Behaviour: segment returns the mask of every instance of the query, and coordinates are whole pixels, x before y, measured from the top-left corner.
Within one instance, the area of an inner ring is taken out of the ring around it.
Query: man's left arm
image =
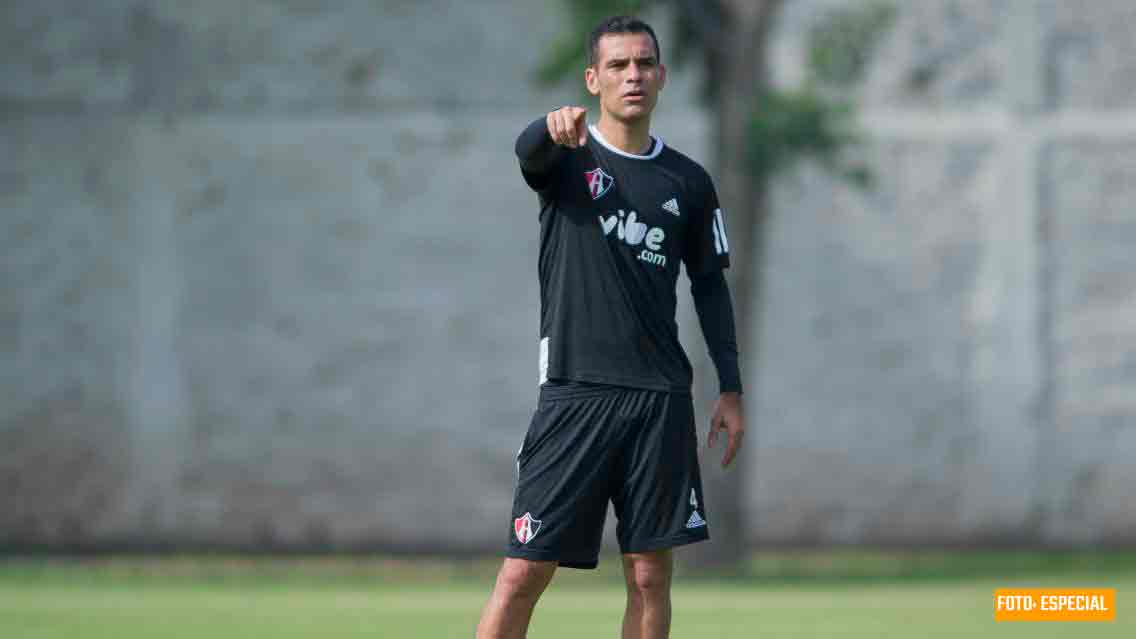
[[[723,468],[730,465],[741,445],[745,430],[741,396],[742,390],[732,303],[727,283],[721,270],[715,270],[708,273],[691,276],[691,292],[702,330],[711,358],[717,370],[720,386],[720,396],[715,405],[709,432],[708,445],[713,448],[717,440],[719,431],[726,430],[728,437],[727,445],[722,461]]]

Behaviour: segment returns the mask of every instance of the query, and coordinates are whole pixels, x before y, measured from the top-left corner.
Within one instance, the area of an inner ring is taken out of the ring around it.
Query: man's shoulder
[[[708,171],[698,162],[674,147],[668,144],[660,155],[660,162],[671,172],[679,176],[685,183],[694,188],[703,189],[712,187],[712,179]]]
[[[667,144],[660,155],[660,159],[672,169],[685,176],[700,179],[710,179],[709,173],[700,163],[681,151],[669,144]]]

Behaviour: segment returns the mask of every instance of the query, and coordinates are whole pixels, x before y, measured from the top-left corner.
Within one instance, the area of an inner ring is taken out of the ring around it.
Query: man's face
[[[602,109],[618,120],[629,122],[649,116],[657,101],[658,93],[665,83],[665,68],[659,63],[653,40],[648,33],[604,34],[598,42],[595,65],[586,68],[585,79],[589,93],[599,96]]]

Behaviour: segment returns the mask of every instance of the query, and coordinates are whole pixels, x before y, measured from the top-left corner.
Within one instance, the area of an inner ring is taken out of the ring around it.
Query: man
[[[524,637],[534,606],[558,567],[595,568],[609,499],[614,505],[627,588],[623,638],[654,639],[668,636],[673,547],[709,539],[701,486],[691,394],[692,368],[680,344],[675,320],[676,286],[680,262],[685,264],[702,329],[719,376],[721,395],[714,409],[709,436],[711,448],[721,430],[729,432],[722,467],[734,460],[744,433],[738,358],[731,301],[722,270],[729,265],[727,232],[711,179],[702,167],[650,135],[650,118],[666,76],[654,30],[638,19],[622,16],[605,19],[589,36],[585,82],[590,93],[599,97],[600,115],[593,127],[586,124],[584,107],[563,107],[532,123],[518,138],[516,148],[523,177],[539,197],[541,313],[539,404],[517,457],[518,478],[507,555],[476,632],[479,639]]]

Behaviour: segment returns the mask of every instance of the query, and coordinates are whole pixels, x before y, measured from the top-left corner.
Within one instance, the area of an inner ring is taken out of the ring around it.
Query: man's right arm
[[[535,187],[546,183],[548,175],[564,157],[567,148],[573,148],[584,144],[587,135],[586,122],[584,116],[587,110],[579,107],[564,107],[534,121],[521,133],[516,142],[515,151],[527,181]]]
[[[559,162],[565,152],[564,148],[555,144],[550,136],[544,117],[535,120],[521,133],[516,142],[515,151],[522,169],[535,175],[542,175],[546,173]]]

